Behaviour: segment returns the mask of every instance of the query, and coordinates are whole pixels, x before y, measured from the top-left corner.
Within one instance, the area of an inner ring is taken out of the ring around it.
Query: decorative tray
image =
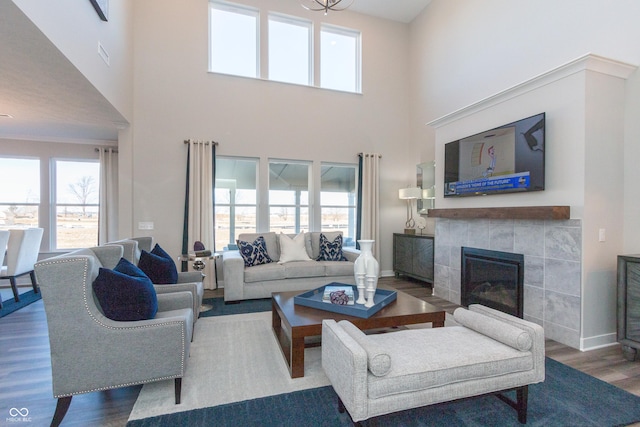
[[[294,303],[300,305],[322,310],[329,311],[337,313],[367,319],[397,299],[397,292],[383,289],[377,289],[374,298],[374,305],[371,307],[366,307],[362,304],[345,305],[333,304],[329,302],[323,302],[324,286],[351,286],[356,296],[358,292],[356,286],[352,285],[348,285],[336,282],[333,282],[310,291],[308,291],[294,297]]]

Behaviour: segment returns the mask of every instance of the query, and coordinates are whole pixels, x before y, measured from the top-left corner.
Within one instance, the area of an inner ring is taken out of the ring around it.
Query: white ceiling
[[[0,138],[97,143],[117,140],[119,126],[126,121],[121,115],[22,12],[12,1],[0,1],[0,89]],[[432,0],[355,0],[349,9],[356,12],[407,23],[412,21]],[[14,118],[1,117],[7,113]]]
[[[349,9],[356,12],[379,17],[396,21],[407,23],[411,22],[432,0],[355,0]]]

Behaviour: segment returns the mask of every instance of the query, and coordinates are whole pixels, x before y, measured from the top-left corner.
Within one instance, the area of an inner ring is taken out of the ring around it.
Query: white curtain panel
[[[362,153],[363,162],[362,167],[362,210],[361,239],[366,240],[375,240],[372,252],[377,260],[380,260],[380,253],[378,241],[380,235],[379,230],[379,169],[381,155],[375,153]]]
[[[205,248],[213,250],[214,242],[213,231],[214,217],[213,194],[213,142],[189,140],[189,189],[188,212],[188,249],[193,250],[194,242],[199,241],[203,243]],[[215,288],[214,275],[205,271],[206,277],[204,283],[205,288],[210,289]],[[212,260],[207,265],[212,264],[216,261]]]
[[[110,241],[118,240],[118,155],[116,150],[112,148],[101,147],[96,149],[99,153],[100,170],[99,209],[99,217],[98,244],[102,245]]]

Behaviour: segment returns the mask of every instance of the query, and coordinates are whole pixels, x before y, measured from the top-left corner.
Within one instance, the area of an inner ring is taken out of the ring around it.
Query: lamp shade
[[[420,199],[422,196],[422,191],[420,188],[416,187],[408,187],[399,190],[399,199],[405,200],[410,199]]]

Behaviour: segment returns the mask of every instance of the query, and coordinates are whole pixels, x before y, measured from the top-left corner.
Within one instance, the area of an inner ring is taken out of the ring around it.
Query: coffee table
[[[304,359],[305,337],[320,336],[322,331],[322,319],[348,320],[360,329],[365,330],[431,322],[433,327],[443,327],[445,320],[445,311],[417,298],[397,290],[397,300],[368,318],[360,318],[294,304],[294,297],[302,292],[296,291],[272,293],[272,328],[282,351],[292,378],[304,377]]]

